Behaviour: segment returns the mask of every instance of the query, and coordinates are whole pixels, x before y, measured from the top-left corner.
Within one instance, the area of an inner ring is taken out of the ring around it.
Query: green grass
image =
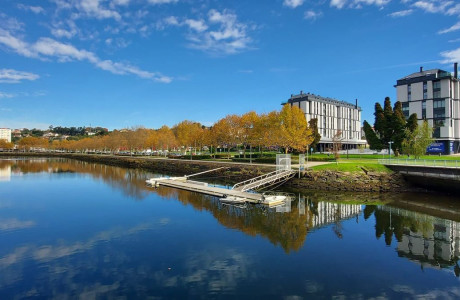
[[[331,163],[312,167],[313,170],[328,170],[333,171],[348,172],[355,173],[364,172],[364,170],[371,172],[378,172],[391,173],[392,171],[383,165],[373,162],[370,163],[366,161],[348,162],[339,161],[339,164]]]

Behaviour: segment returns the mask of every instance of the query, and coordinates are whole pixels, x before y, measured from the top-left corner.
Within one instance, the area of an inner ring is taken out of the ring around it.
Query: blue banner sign
[[[444,153],[445,151],[445,144],[443,143],[432,143],[429,147],[428,145],[426,152],[429,153]]]

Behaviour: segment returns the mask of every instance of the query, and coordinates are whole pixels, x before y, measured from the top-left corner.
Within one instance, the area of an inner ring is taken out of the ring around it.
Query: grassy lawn
[[[326,170],[346,172],[364,172],[364,170],[371,172],[378,172],[391,173],[392,171],[383,165],[379,164],[374,161],[368,162],[368,160],[361,160],[357,161],[341,161],[337,164],[335,163],[331,163],[312,167],[313,170]]]

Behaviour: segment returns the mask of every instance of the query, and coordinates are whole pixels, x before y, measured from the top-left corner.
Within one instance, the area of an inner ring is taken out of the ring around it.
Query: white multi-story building
[[[458,76],[457,71],[457,62],[454,65],[454,75],[448,72],[440,69],[433,69],[424,71],[422,67],[416,72],[398,80],[395,86],[397,90],[397,101],[401,101],[404,114],[408,118],[411,114],[416,113],[420,124],[426,119],[430,126],[434,128],[433,136],[436,140],[436,147],[429,147],[427,152],[434,152],[447,154],[454,153],[458,153],[460,149],[460,93]]]
[[[8,141],[6,142],[11,142],[11,129],[5,128],[0,128],[0,140],[3,140],[1,139]]]
[[[339,130],[342,132],[342,144],[344,149],[355,149],[359,145],[365,145],[366,141],[361,139],[361,110],[356,99],[356,104],[349,103],[308,93],[301,92],[297,95],[293,95],[288,99],[287,103],[298,106],[303,111],[308,122],[312,119],[316,118],[321,139],[316,150],[325,151],[332,148],[333,138]]]

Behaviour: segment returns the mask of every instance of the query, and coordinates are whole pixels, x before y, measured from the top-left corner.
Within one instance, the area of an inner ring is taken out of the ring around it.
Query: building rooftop
[[[433,76],[442,77],[451,76],[453,75],[449,72],[439,69],[432,69],[428,70],[419,72],[413,73],[405,77],[400,79],[400,80],[416,78],[420,77]]]
[[[301,90],[301,93],[296,95],[292,94],[291,95],[287,102],[283,103],[282,104],[298,102],[303,101],[314,101],[346,107],[360,110],[361,112],[361,108],[357,105],[357,99],[355,104],[327,97],[322,97],[322,96],[309,93],[303,93]]]
[[[441,69],[432,69],[424,71],[422,66],[419,72],[416,72],[397,80],[397,86],[400,85],[404,85],[419,82],[426,81],[430,81],[438,79],[443,79],[445,78],[454,79],[455,75],[453,75],[449,72]]]

